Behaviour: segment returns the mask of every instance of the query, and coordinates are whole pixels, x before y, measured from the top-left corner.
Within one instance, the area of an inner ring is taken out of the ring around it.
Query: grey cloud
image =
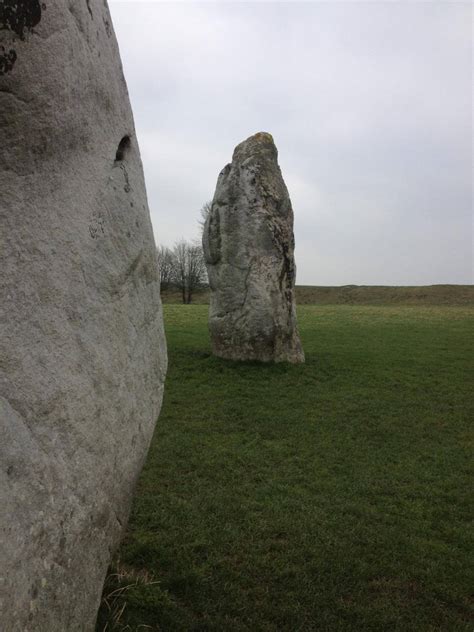
[[[212,196],[219,171],[230,159],[234,145],[259,130],[272,132],[279,150],[281,167],[294,204],[298,284],[379,284],[472,283],[471,35],[470,30],[471,6],[467,3],[376,2],[300,3],[145,3],[127,2],[110,4],[136,119],[157,242],[170,244],[181,237],[197,237],[198,208]]]

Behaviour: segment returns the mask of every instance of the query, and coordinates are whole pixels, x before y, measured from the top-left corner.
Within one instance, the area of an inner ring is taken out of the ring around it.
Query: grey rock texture
[[[297,329],[294,290],[295,278],[293,216],[290,198],[277,161],[277,150],[271,134],[262,132],[254,135],[235,147],[232,160],[220,173],[211,209],[204,227],[203,244],[211,291],[209,325],[213,353],[220,357],[237,360],[251,360],[300,363],[305,360]]]
[[[0,629],[6,631],[57,632],[93,630],[106,569],[126,523],[134,487],[147,451],[161,405],[166,359],[156,257],[143,176],[131,110],[107,3],[102,0],[1,0],[0,5],[0,579]]]

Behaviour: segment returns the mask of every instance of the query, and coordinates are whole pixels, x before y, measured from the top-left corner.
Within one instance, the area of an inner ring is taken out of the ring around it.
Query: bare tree
[[[165,290],[169,288],[173,281],[175,264],[174,261],[174,255],[172,250],[165,246],[159,246],[157,249],[157,254],[160,277],[160,290]]]
[[[203,204],[203,205],[200,210],[200,218],[198,221],[201,231],[205,230],[204,229],[204,226],[208,216],[209,216],[212,206],[212,201],[208,201]]]
[[[173,279],[174,283],[181,291],[183,303],[191,303],[193,293],[196,289],[205,285],[207,280],[206,270],[202,248],[199,243],[188,242],[181,240],[175,244],[173,251],[174,261],[174,270]]]
[[[208,281],[202,246],[200,240],[191,242],[181,239],[170,249],[165,246],[158,246],[157,251],[160,273],[160,290],[167,290],[171,285],[180,290],[183,303],[191,303],[193,294],[197,288],[206,286]],[[200,209],[200,218],[198,222],[202,231],[212,207],[212,201],[206,201]]]
[[[173,283],[181,290],[182,296],[182,302],[186,304],[186,279],[187,257],[187,241],[181,240],[175,244],[173,251],[174,262],[173,277]]]

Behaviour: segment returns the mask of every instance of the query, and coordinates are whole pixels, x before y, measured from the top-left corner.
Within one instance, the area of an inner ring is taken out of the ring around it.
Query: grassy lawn
[[[108,600],[115,609],[127,604],[116,629],[136,630],[140,623],[162,631],[391,631],[473,631],[469,605],[474,579],[469,560],[472,550],[470,491],[470,422],[474,415],[468,373],[472,369],[473,307],[301,306],[297,313],[307,360],[305,366],[238,364],[210,357],[206,305],[165,305],[165,314],[169,351],[169,367],[164,404],[145,469],[139,483],[128,530],[115,567],[121,578],[111,577],[105,591],[108,595],[119,585],[132,587],[114,593]]]

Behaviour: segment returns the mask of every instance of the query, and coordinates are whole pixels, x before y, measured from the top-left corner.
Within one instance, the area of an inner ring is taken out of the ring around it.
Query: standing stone
[[[277,149],[270,134],[262,132],[250,137],[235,148],[232,160],[220,173],[211,209],[204,227],[203,244],[211,292],[209,327],[213,352],[217,356],[234,360],[285,361],[295,363],[304,362],[304,355],[297,330],[294,289],[295,278],[293,216],[290,198],[277,161]]]
[[[93,630],[106,569],[126,523],[134,487],[146,455],[161,405],[166,359],[156,257],[140,157],[128,95],[107,3],[102,0],[0,0],[0,531],[0,629],[10,632],[61,632]]]

